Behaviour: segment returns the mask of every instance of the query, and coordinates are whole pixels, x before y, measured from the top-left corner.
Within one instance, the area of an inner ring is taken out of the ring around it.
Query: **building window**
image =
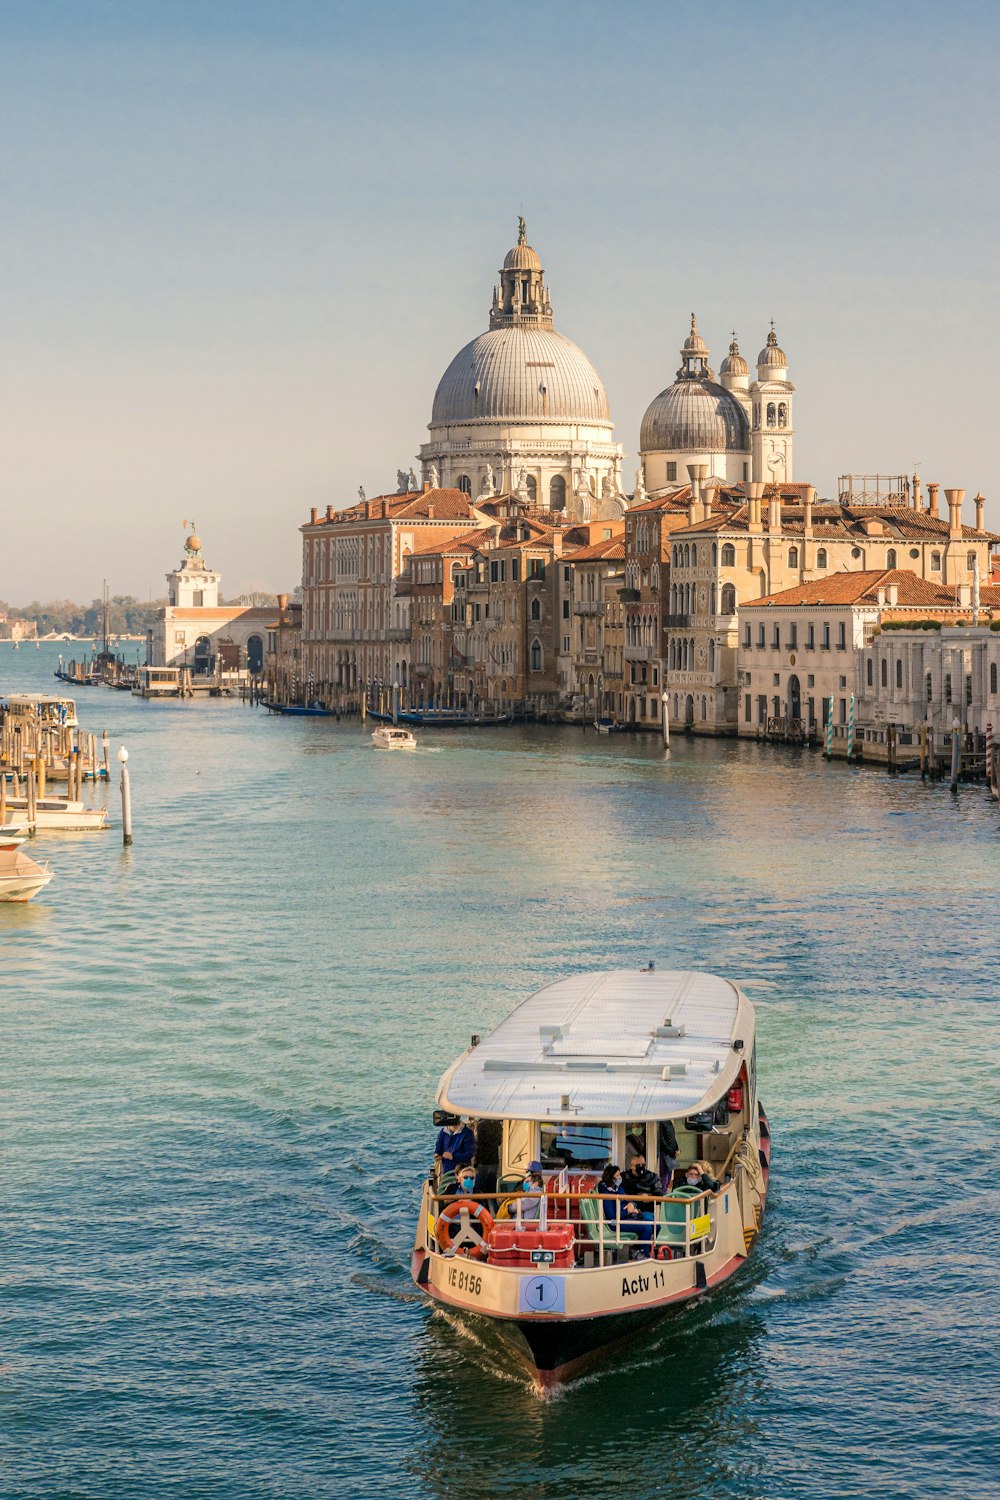
[[[972,674],[966,674],[965,679],[965,702],[966,706],[971,706],[973,697],[972,678]]]
[[[759,726],[766,726],[767,712],[767,700],[765,695],[758,695],[757,700],[757,721]]]
[[[996,663],[992,663],[990,667],[990,692],[995,695],[998,691],[998,668]]]
[[[967,568],[970,572],[974,571],[976,560],[976,556],[975,552],[969,552],[967,555]]]
[[[766,419],[768,428],[776,426],[776,407],[775,403],[768,403],[766,410]]]
[[[775,624],[773,628],[773,634],[772,645],[774,650],[780,650],[781,641],[780,636],[780,624]]]
[[[867,659],[866,674],[867,687],[873,687],[873,662],[871,658]]]
[[[532,641],[530,649],[530,654],[531,670],[534,672],[542,671],[543,657],[541,644],[537,638]]]
[[[537,486],[535,478],[530,475],[526,477],[526,487],[529,500],[533,505],[537,500]]]
[[[677,464],[674,460],[666,464],[666,478],[668,482],[676,482],[677,478]]]
[[[541,619],[541,605],[539,599],[535,598],[531,600],[530,609],[530,620],[537,621]]]
[[[742,478],[744,482],[748,481],[748,465],[745,461],[742,466]]]
[[[928,703],[932,702],[933,696],[933,689],[932,674],[927,672],[925,680],[925,698]]]
[[[896,689],[902,689],[903,685],[903,666],[901,658],[896,661],[895,668]]]
[[[746,723],[750,723],[752,720],[751,694],[746,694],[744,700],[744,718]]]
[[[731,544],[724,544],[721,553],[721,565],[724,567],[731,567],[735,566],[735,547]]]
[[[764,649],[765,645],[765,626],[762,622],[758,627],[758,649]]]
[[[816,563],[818,568],[826,568],[828,565],[828,555],[825,548],[820,548],[817,553]]]
[[[520,578],[520,559],[516,557],[511,560],[511,578],[513,582],[519,582]]]
[[[837,650],[846,650],[846,622],[838,622],[838,631]]]
[[[459,476],[457,483],[457,488],[467,495],[471,495],[472,491],[472,485],[470,476],[463,474]]]
[[[846,699],[840,698],[838,705],[839,722],[842,724],[846,723],[847,715],[847,704]]]
[[[884,689],[888,684],[888,665],[886,660],[882,659],[880,666],[880,675],[881,685]]]
[[[790,623],[788,628],[789,636],[788,644],[791,651],[797,650],[797,623]]]
[[[725,584],[721,592],[721,613],[725,615],[731,615],[736,613],[737,604],[736,601],[736,590],[734,585],[730,584]]]
[[[886,567],[889,569],[896,569],[898,565],[897,560],[897,553],[895,549],[891,548],[887,551],[886,562]]]
[[[549,501],[550,509],[554,511],[564,509],[566,500],[566,483],[564,477],[556,474],[550,481],[549,488]]]
[[[751,635],[752,627],[748,622],[745,626],[744,645],[748,650],[751,646]]]
[[[570,636],[563,636],[563,653],[568,654],[570,650]]]
[[[545,574],[545,567],[544,560],[536,558],[528,559],[528,570],[527,575],[528,579],[544,580]]]
[[[797,568],[799,560],[798,550],[795,546],[788,548],[788,553],[787,560],[789,568]]]
[[[496,560],[492,560],[490,566],[490,577],[492,582],[498,582],[500,574],[499,571],[499,562]]]
[[[697,544],[693,543],[691,547],[691,567],[697,567]]]
[[[778,408],[778,423],[779,427],[785,427],[787,424],[787,407],[786,403],[779,403]]]
[[[937,551],[932,551],[930,559],[930,567],[932,571],[941,571],[941,553]]]
[[[822,649],[829,650],[831,642],[830,635],[830,623],[824,623],[823,630]]]

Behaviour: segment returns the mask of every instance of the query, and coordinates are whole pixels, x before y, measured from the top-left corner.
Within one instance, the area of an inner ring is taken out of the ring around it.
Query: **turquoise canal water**
[[[231,702],[157,705],[95,688],[78,692],[82,723],[129,746],[136,844],[122,851],[116,783],[111,834],[39,838],[57,877],[33,905],[0,907],[3,1082],[0,1181],[0,1493],[7,1500],[47,1497],[406,1497],[411,1500],[697,1497],[997,1497],[1000,1370],[997,1015],[998,815],[976,788],[961,792],[748,745],[677,741],[668,760],[651,737],[610,741],[567,728],[425,733],[416,755],[375,754],[357,724],[281,720]],[[738,976],[758,1004],[760,1075],[776,1138],[772,1195],[763,1237],[746,1271],[711,1300],[680,1314],[612,1363],[547,1402],[416,1296],[407,1272],[415,1209],[433,1138],[430,1116],[438,1075],[463,1045],[544,980],[584,967],[640,964],[649,958]],[[2,688],[51,690],[54,651],[0,648]]]

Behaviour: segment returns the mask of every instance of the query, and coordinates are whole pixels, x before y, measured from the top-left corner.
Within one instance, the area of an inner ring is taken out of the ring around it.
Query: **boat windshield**
[[[542,1124],[540,1135],[541,1158],[544,1165],[585,1165],[602,1166],[612,1158],[612,1131],[610,1125],[578,1123],[574,1122],[552,1126]]]

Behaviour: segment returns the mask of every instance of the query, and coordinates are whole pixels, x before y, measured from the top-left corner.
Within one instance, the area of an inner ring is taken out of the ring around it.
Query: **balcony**
[[[618,591],[619,599],[624,602],[638,602],[641,597],[640,590],[632,588],[623,588]]]
[[[409,641],[411,633],[409,629],[391,627],[386,630],[385,635],[386,639],[391,642],[404,642]]]
[[[689,614],[672,614],[664,617],[664,628],[671,629],[691,629],[693,617]]]
[[[573,603],[573,611],[574,615],[583,616],[598,616],[602,611],[602,605],[601,601],[593,600],[580,600]]]
[[[413,675],[420,679],[424,679],[431,678],[434,673],[434,669],[433,665],[425,663],[417,663],[412,669]]]
[[[658,659],[658,654],[652,645],[632,645],[626,644],[624,648],[624,656],[626,660],[636,662],[650,662]]]

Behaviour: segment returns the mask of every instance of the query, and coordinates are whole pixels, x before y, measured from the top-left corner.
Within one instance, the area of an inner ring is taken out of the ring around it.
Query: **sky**
[[[548,274],[556,327],[582,347],[604,379],[631,489],[643,409],[674,377],[692,309],[718,368],[734,328],[751,365],[773,319],[796,387],[795,476],[830,496],[841,472],[918,472],[929,481],[987,495],[987,524],[1000,531],[1000,445],[997,440],[1000,5],[989,3],[694,4],[549,0],[543,7],[379,0],[0,0],[0,481],[4,516],[0,600],[92,599],[102,590],[157,598],[182,554],[183,520],[193,519],[227,598],[251,589],[290,590],[301,578],[299,529],[311,508],[394,490],[396,470],[415,464],[438,380],[456,351],[486,327],[493,281],[522,214]]]

